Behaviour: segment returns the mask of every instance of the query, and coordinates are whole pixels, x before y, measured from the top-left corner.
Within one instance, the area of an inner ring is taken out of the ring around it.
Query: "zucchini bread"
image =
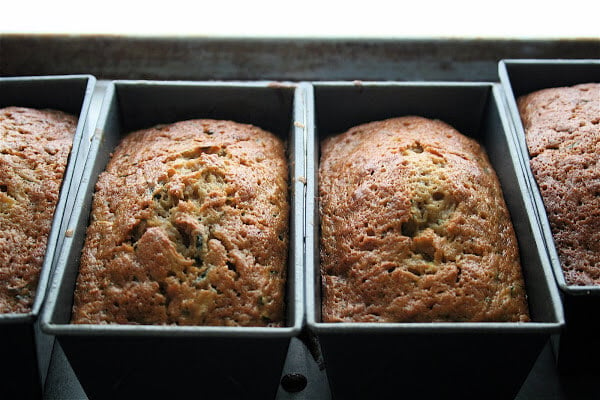
[[[321,234],[322,316],[323,322],[392,322],[529,321],[528,310],[516,238],[498,180],[484,152],[475,140],[466,137],[444,122],[412,116],[363,124],[323,141],[319,173]]]
[[[42,110],[20,107],[7,107],[0,109],[0,307],[0,313],[27,313],[31,311],[46,251],[48,239],[63,179],[78,121],[78,117],[56,110]]]
[[[519,110],[524,127],[532,172],[540,190],[566,282],[571,285],[600,285],[600,83],[587,83],[571,87],[549,88],[526,95],[518,99]]]
[[[89,323],[243,326],[281,326],[284,322],[284,301],[288,243],[288,177],[284,145],[276,136],[257,127],[228,121],[208,120],[189,120],[138,131],[127,135],[119,145],[97,183],[90,223],[82,254],[73,310],[72,323]]]

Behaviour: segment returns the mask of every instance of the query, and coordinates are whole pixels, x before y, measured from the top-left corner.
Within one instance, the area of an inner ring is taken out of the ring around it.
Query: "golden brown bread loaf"
[[[197,325],[277,326],[284,323],[284,300],[288,238],[287,165],[283,143],[273,135],[256,127],[228,121],[191,120],[134,132],[123,139],[96,185],[91,220],[82,254],[72,319],[74,323],[162,324]]]
[[[443,122],[410,116],[369,123],[355,127],[343,134],[326,139],[322,144],[319,179],[321,230],[322,318],[324,322],[417,322],[440,321],[529,321],[528,312],[516,238],[497,178],[485,154],[475,141],[464,136]]]
[[[77,125],[77,118],[60,111],[52,110],[41,110],[19,107],[0,108],[0,313],[30,313],[36,290],[62,182]]]
[[[567,284],[578,285],[600,285],[600,83],[588,83],[574,86],[541,90],[519,98],[518,105],[525,131],[530,157],[530,164],[542,196],[557,250]]]

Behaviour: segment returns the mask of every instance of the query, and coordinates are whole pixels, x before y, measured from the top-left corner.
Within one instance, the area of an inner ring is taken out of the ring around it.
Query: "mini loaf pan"
[[[333,398],[389,398],[398,396],[425,399],[456,398],[465,399],[514,398],[551,334],[557,333],[564,322],[559,297],[541,241],[532,227],[536,222],[531,203],[515,153],[514,143],[507,133],[507,116],[503,113],[500,86],[489,83],[359,83],[322,82],[314,84],[314,115],[310,117],[316,122],[308,130],[307,151],[307,203],[306,256],[307,324],[320,346]],[[357,124],[405,115],[415,115],[442,120],[483,144],[500,180],[518,240],[532,322],[524,323],[325,323],[321,320],[321,282],[319,260],[318,174],[319,144],[325,137],[343,132]]]
[[[67,75],[63,76],[9,77],[0,78],[0,108],[15,106],[42,109],[55,109],[80,117],[68,162],[65,172],[47,243],[46,251],[32,308],[29,313],[0,314],[0,359],[5,368],[0,381],[0,397],[11,398],[20,398],[41,397],[43,387],[50,359],[54,338],[41,332],[38,318],[43,306],[57,250],[60,246],[60,237],[64,234],[65,228],[63,221],[71,212],[73,203],[69,201],[71,188],[78,186],[81,170],[77,163],[82,138],[89,136],[90,124],[87,120],[90,103],[96,80],[92,75]]]
[[[65,240],[48,298],[48,305],[42,317],[42,330],[55,335],[85,392],[91,398],[183,398],[194,396],[213,398],[273,398],[276,394],[290,339],[300,333],[303,316],[303,277],[304,163],[305,89],[300,85],[260,82],[187,82],[115,81],[108,84],[96,131],[84,170],[83,181],[75,202],[76,209],[68,225],[73,234]],[[287,142],[290,180],[290,241],[286,296],[286,325],[280,328],[262,327],[221,327],[142,325],[82,325],[70,324],[75,285],[97,176],[104,170],[114,148],[127,133],[151,126],[196,118],[223,119],[252,124],[272,132]]]
[[[600,349],[597,345],[597,339],[600,334],[600,318],[597,313],[600,308],[600,286],[584,286],[570,285],[566,283],[542,198],[529,164],[529,153],[526,145],[524,128],[518,111],[517,100],[520,96],[546,88],[571,86],[583,83],[600,82],[600,60],[500,60],[499,65],[499,75],[506,101],[506,105],[512,121],[512,126],[523,171],[531,191],[535,210],[548,256],[562,297],[566,323],[559,342],[555,343],[558,347],[558,364],[562,372],[589,370],[593,369],[598,370],[600,365],[597,361],[600,356]]]

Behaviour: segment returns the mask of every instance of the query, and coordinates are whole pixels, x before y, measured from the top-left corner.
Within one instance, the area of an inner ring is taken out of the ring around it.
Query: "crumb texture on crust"
[[[528,312],[516,238],[497,178],[485,154],[477,143],[440,121],[410,116],[363,124],[322,142],[319,181],[321,232],[322,315],[325,322],[529,321]]]
[[[7,107],[0,109],[0,307],[0,313],[29,313],[32,306],[46,249],[48,239],[64,173],[77,125],[77,117],[55,110],[39,110],[21,107]]]
[[[288,204],[287,165],[283,143],[272,134],[253,126],[228,121],[206,120],[190,120],[134,132],[125,137],[115,151],[107,167],[98,180],[77,283],[72,321],[76,323],[93,323],[241,326],[281,326],[284,321],[284,299],[288,244]]]
[[[518,98],[518,105],[526,136],[526,140],[530,155],[530,165],[542,196],[561,264],[568,285],[600,285],[600,83],[588,83],[569,87],[544,89]]]

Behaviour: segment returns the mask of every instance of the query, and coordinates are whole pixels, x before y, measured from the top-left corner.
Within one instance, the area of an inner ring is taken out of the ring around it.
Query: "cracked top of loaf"
[[[478,144],[441,121],[411,116],[363,124],[322,142],[319,181],[321,230],[322,320],[329,322],[529,321],[528,310],[516,238],[498,180],[484,152]]]
[[[600,285],[600,83],[589,83],[568,87],[544,89],[519,98],[518,105],[526,136],[526,140],[530,155],[530,164],[542,196],[566,282],[573,285]]]
[[[0,109],[0,313],[27,313],[31,311],[47,246],[47,242],[60,192],[62,182],[78,121],[77,117],[55,110],[42,110],[20,107],[7,107]]]
[[[278,326],[284,323],[284,300],[288,245],[288,205],[287,164],[283,143],[272,134],[254,126],[227,121],[207,120],[190,120],[134,132],[125,137],[115,151],[106,169],[98,179],[77,285],[73,313],[73,323],[166,324],[189,325]]]

